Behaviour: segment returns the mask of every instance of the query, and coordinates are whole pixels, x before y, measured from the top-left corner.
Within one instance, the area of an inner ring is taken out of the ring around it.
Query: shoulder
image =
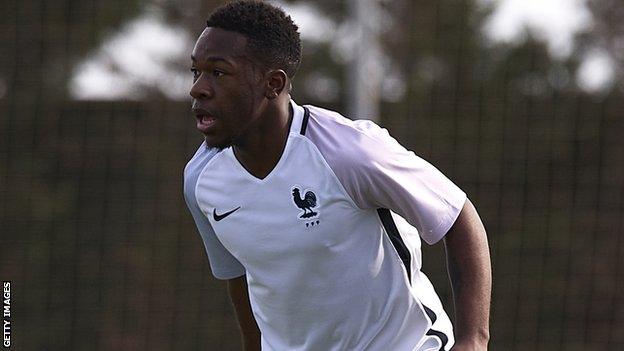
[[[306,136],[319,150],[324,157],[335,162],[329,162],[344,167],[351,167],[360,168],[374,163],[377,159],[386,157],[388,153],[399,150],[405,150],[395,139],[391,137],[386,129],[369,120],[351,120],[336,112],[313,106],[307,106],[310,111],[309,125]]]
[[[195,153],[187,163],[184,170],[185,177],[201,170],[213,157],[219,153],[219,150],[215,148],[210,148],[205,145],[205,142],[203,142],[198,148]]]
[[[210,148],[206,147],[205,143],[202,143],[197,150],[191,159],[189,160],[184,169],[184,194],[187,200],[195,198],[194,191],[195,191],[195,187],[202,172],[211,161],[215,159],[215,156],[219,154],[221,150],[214,148]]]

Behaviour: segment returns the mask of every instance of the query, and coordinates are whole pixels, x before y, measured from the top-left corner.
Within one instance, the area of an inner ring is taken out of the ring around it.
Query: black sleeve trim
[[[395,249],[403,263],[405,267],[409,281],[411,282],[411,255],[406,245],[401,237],[398,229],[392,217],[390,210],[383,208],[377,209],[378,215],[386,232],[388,235]]]

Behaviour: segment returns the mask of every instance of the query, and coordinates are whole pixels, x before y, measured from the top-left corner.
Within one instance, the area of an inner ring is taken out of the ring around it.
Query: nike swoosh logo
[[[220,221],[222,220],[242,207],[240,207],[240,206],[232,210],[222,214],[221,215],[217,214],[216,209],[217,208],[213,209],[213,217],[215,221]]]

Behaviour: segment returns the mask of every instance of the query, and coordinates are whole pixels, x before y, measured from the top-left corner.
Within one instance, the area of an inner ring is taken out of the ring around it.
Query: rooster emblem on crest
[[[305,192],[304,198],[301,198],[300,190],[296,186],[292,191],[293,199],[296,206],[305,211],[299,217],[305,219],[318,215],[319,214],[311,209],[317,206],[317,200],[316,196],[314,192],[310,191]]]

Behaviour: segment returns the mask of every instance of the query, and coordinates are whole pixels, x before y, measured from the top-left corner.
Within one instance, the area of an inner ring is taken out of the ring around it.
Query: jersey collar
[[[290,128],[290,134],[294,133],[296,134],[300,134],[300,132],[302,125],[303,121],[304,111],[303,107],[300,106],[296,104],[294,100],[290,99],[290,104],[293,110],[293,119]]]

